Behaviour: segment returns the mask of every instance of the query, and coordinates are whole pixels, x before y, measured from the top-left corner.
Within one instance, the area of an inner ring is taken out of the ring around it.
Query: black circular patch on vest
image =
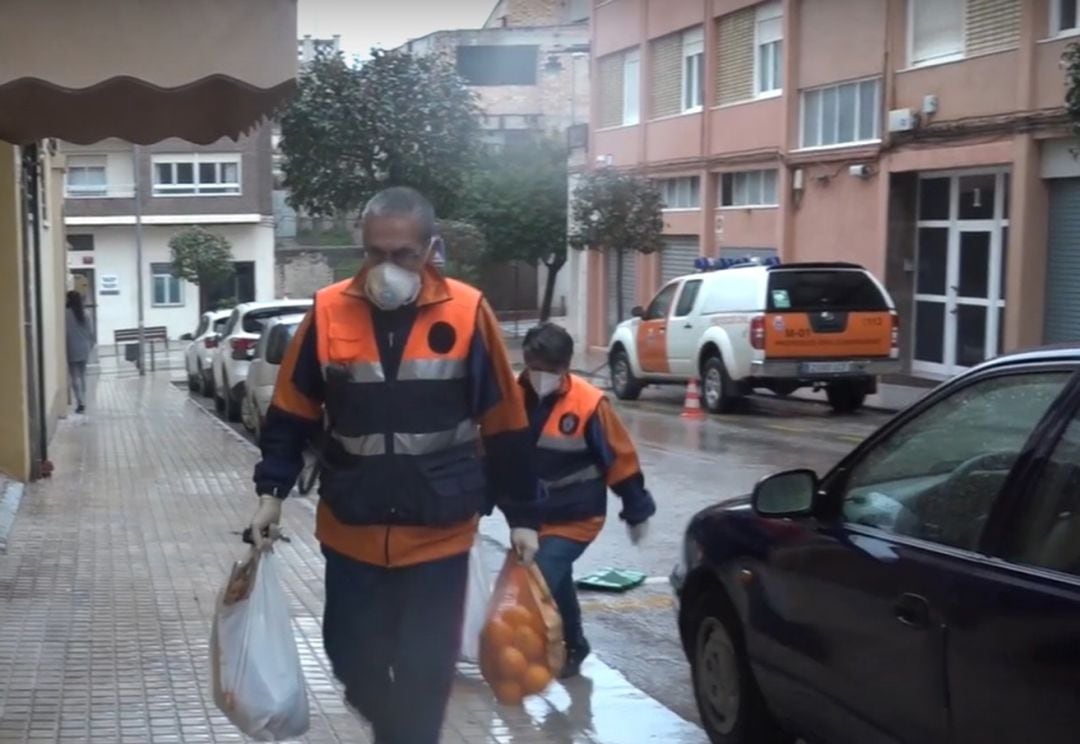
[[[580,422],[579,418],[576,414],[568,413],[562,416],[559,422],[559,429],[562,434],[566,435],[570,435],[576,430]]]
[[[439,354],[446,354],[452,350],[456,341],[456,332],[453,327],[448,323],[440,321],[436,323],[430,328],[428,336],[428,343],[431,350]]]

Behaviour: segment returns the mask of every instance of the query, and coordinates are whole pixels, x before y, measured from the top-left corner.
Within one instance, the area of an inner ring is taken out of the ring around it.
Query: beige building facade
[[[1080,337],[1080,294],[1070,290],[1080,278],[1080,226],[1069,216],[1080,209],[1080,170],[1063,110],[1062,53],[1080,31],[1075,3],[1049,0],[610,0],[595,3],[591,35],[594,83],[588,163],[640,170],[657,180],[666,201],[664,251],[628,262],[624,278],[635,303],[645,303],[665,280],[693,270],[694,257],[707,256],[777,255],[784,261],[853,261],[864,265],[885,281],[900,308],[906,370],[917,377],[942,378],[1004,351]],[[576,295],[584,301],[574,322],[576,332],[592,346],[603,346],[610,332],[613,277],[601,254],[576,254],[570,268]]]

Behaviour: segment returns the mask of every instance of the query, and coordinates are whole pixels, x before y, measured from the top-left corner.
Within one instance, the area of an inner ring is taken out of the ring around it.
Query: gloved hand
[[[510,535],[511,545],[522,563],[526,565],[531,565],[539,548],[539,536],[536,530],[524,528],[513,528]]]
[[[261,548],[268,542],[268,538],[263,534],[264,529],[269,528],[270,541],[277,536],[282,510],[282,499],[269,495],[260,495],[259,504],[251,520],[250,526],[252,539],[256,548]]]
[[[627,530],[629,538],[632,544],[636,546],[640,543],[647,537],[649,523],[647,520],[634,525],[627,524]]]

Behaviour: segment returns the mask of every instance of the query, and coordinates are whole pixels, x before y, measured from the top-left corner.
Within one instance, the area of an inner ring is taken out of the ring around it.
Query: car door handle
[[[920,595],[907,593],[900,596],[894,603],[894,613],[898,621],[909,627],[920,629],[928,628],[930,621],[930,609],[928,601]]]
[[[685,329],[691,329],[693,328],[693,324],[691,323],[687,323],[682,327]]]

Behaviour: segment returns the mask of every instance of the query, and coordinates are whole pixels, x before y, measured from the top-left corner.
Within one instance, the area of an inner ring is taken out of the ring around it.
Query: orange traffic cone
[[[682,418],[700,420],[705,418],[704,410],[701,407],[699,387],[697,379],[692,378],[687,385],[684,408],[681,414]]]

